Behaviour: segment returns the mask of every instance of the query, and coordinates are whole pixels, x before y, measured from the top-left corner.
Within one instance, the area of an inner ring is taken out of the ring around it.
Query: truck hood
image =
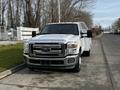
[[[30,40],[29,40],[31,43],[35,43],[33,42],[38,43],[36,42],[43,43],[66,43],[70,41],[73,41],[78,38],[78,36],[69,34],[45,34],[43,35],[39,35],[35,37]]]

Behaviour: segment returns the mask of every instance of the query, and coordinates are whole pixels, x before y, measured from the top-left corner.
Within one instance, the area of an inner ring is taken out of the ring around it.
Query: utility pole
[[[2,26],[2,0],[0,0],[0,23]]]
[[[61,20],[61,11],[60,6],[61,8],[60,4],[60,0],[58,0],[58,20],[60,24]]]

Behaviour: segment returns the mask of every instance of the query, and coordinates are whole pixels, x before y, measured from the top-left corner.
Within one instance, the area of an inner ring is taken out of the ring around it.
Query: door
[[[80,23],[81,31],[81,41],[82,47],[82,51],[89,51],[90,49],[91,38],[88,38],[87,36],[87,32],[88,28],[85,23],[81,22],[83,23]]]

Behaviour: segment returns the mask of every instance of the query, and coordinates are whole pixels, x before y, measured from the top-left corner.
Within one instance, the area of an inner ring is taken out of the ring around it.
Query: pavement
[[[120,63],[119,59],[120,55],[120,48],[119,50],[120,44],[120,40],[119,36],[105,35],[104,34],[101,40],[98,38],[93,40],[93,44],[90,57],[82,57],[81,71],[78,73],[72,73],[67,71],[55,70],[48,71],[46,70],[39,70],[31,71],[26,68],[15,73],[11,75],[0,80],[0,90],[120,90],[120,67]],[[117,39],[117,43],[116,41]]]
[[[120,90],[120,35],[109,34],[105,34],[104,36],[103,34],[102,41],[103,46],[105,53],[106,59],[107,59],[111,75],[111,79],[113,84],[114,90]]]

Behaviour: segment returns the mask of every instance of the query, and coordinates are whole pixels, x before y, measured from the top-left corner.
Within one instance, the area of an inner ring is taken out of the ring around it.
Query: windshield
[[[41,34],[68,34],[79,35],[79,33],[78,29],[77,24],[53,24],[49,25],[45,26],[46,27],[42,30]]]

